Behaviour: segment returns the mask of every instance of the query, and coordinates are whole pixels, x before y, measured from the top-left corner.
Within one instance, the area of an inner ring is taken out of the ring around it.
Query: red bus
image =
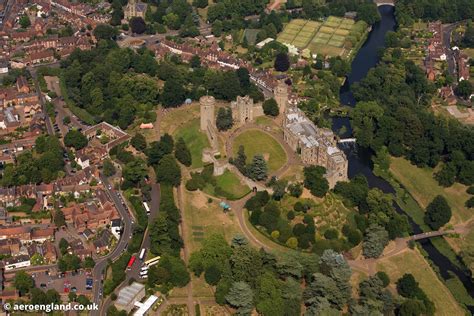
[[[132,267],[136,259],[135,255],[133,255],[130,259],[127,265],[127,270],[131,270]]]

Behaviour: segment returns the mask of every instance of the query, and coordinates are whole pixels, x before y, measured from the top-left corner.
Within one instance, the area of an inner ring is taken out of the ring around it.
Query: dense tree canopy
[[[70,147],[74,147],[74,149],[79,150],[83,148],[87,145],[88,141],[85,135],[84,135],[79,131],[75,129],[71,130],[66,134],[64,138],[64,142],[65,146]]]
[[[64,168],[63,154],[64,150],[59,141],[55,136],[42,135],[37,138],[35,142],[35,147],[33,151],[24,151],[16,156],[15,164],[9,164],[5,166],[1,180],[1,185],[6,187],[14,185],[21,185],[34,183],[38,184],[42,182],[49,183],[59,176],[64,174],[63,168]]]

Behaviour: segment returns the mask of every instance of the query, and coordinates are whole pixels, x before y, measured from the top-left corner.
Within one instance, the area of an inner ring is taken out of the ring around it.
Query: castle
[[[140,17],[144,19],[147,8],[147,4],[142,2],[141,1],[137,2],[134,0],[130,0],[128,4],[126,6],[124,12],[124,17],[127,21],[133,17]]]
[[[330,129],[323,128],[319,128],[310,120],[306,116],[290,99],[287,85],[280,81],[273,91],[275,99],[283,116],[282,127],[284,140],[294,151],[300,153],[302,162],[306,165],[318,165],[326,168],[326,177],[331,188],[339,181],[347,181],[348,165],[348,161],[344,152],[337,147],[337,142],[336,137]],[[215,99],[211,96],[203,96],[200,100],[200,126],[202,131],[205,132],[212,147],[204,151],[203,156],[203,160],[207,162],[212,162],[216,165],[214,172],[218,174],[224,171],[220,169],[218,161],[214,157],[219,153],[217,140],[218,134],[215,123]],[[232,116],[236,123],[242,125],[248,123],[253,122],[256,117],[264,115],[262,105],[253,103],[253,99],[248,96],[238,96],[236,101],[231,102]]]
[[[253,122],[256,117],[264,115],[263,110],[261,104],[254,104],[253,99],[248,96],[240,97],[242,96],[237,96],[236,101],[231,101],[232,116],[235,121],[240,124],[244,124],[249,122]]]
[[[284,114],[283,125],[284,141],[296,152],[300,152],[302,162],[307,165],[318,165],[326,168],[326,177],[331,188],[339,181],[347,181],[348,163],[345,153],[337,147],[337,142],[334,133],[329,129],[316,127],[314,123],[306,117],[306,115],[298,108],[295,106],[287,109]]]

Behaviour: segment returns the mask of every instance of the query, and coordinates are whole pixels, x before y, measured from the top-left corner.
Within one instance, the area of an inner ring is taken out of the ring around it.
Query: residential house
[[[100,253],[110,249],[112,237],[112,233],[108,230],[103,230],[100,235],[93,243],[96,253]]]

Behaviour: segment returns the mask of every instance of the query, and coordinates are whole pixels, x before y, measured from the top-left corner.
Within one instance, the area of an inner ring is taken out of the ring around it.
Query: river
[[[374,67],[379,61],[379,49],[384,47],[384,40],[386,32],[395,30],[396,26],[396,22],[394,12],[394,7],[386,5],[378,8],[381,15],[381,21],[375,24],[370,32],[366,41],[357,54],[352,63],[352,69],[340,91],[340,100],[343,105],[355,106],[356,102],[350,88],[352,84],[359,81],[365,77],[370,69]],[[389,182],[374,175],[372,168],[370,153],[366,151],[359,150],[352,148],[344,148],[348,155],[349,165],[348,172],[350,179],[358,174],[362,174],[367,178],[370,188],[378,188],[386,193],[395,193],[394,189]],[[428,255],[430,260],[438,267],[441,277],[446,280],[451,277],[450,272],[456,275],[461,281],[471,297],[474,297],[474,285],[470,277],[466,272],[460,269],[434,247],[429,239],[419,242]],[[341,136],[346,137],[352,135],[352,131],[348,117],[333,117],[332,126],[333,131],[337,132],[343,127],[345,127],[345,133]],[[408,217],[414,234],[422,233],[422,231],[419,226]],[[394,203],[396,210],[400,213],[404,213],[398,204]],[[471,313],[474,314],[474,306],[467,306]]]

